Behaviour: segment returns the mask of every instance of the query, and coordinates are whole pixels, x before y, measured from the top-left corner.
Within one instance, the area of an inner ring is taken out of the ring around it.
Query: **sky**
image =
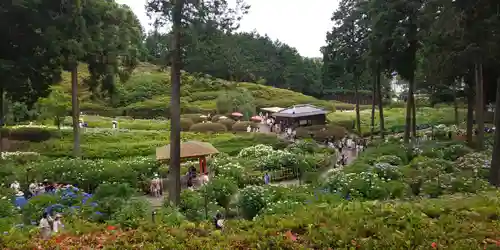
[[[244,16],[241,22],[240,31],[256,31],[262,35],[266,34],[273,39],[277,39],[291,46],[296,48],[301,55],[307,57],[322,57],[320,47],[326,44],[325,40],[326,32],[330,30],[332,26],[330,19],[333,13],[337,8],[339,0],[309,0],[305,1],[293,0],[246,0],[245,2],[251,6],[248,14]],[[144,7],[146,0],[115,0],[119,3],[128,5],[133,10],[140,20],[146,30],[151,30],[149,23],[152,23],[147,16]],[[228,0],[228,2],[234,4],[236,0]],[[301,3],[307,3],[307,6]]]

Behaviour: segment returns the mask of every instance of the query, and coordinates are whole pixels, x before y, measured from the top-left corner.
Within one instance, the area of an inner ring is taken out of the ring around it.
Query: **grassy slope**
[[[433,108],[424,107],[420,108],[417,108],[417,124],[452,124],[454,121],[454,111],[452,107]],[[403,126],[405,123],[405,118],[406,108],[393,108],[391,109],[384,109],[384,120],[386,129],[390,129],[393,127]],[[336,112],[328,114],[328,120],[332,122],[339,122],[352,121],[356,119],[356,112]],[[361,120],[361,127],[362,131],[367,132],[370,130],[371,116],[371,110],[363,110],[360,112]],[[460,109],[459,112],[459,121],[465,121],[466,117],[466,110]],[[379,114],[377,109],[375,116],[375,130],[378,131],[379,127]]]
[[[83,79],[89,76],[85,65],[81,65],[79,71],[80,87],[79,92],[82,111],[96,111],[101,114],[106,115],[107,111],[112,112],[112,115],[121,115],[122,111],[133,110],[157,110],[161,114],[162,110],[167,108],[170,100],[170,75],[166,72],[161,72],[156,66],[148,64],[141,64],[135,71],[127,82],[118,84],[117,91],[117,98],[112,101],[107,98],[99,98],[92,100],[87,86],[85,86]],[[203,77],[196,77],[186,73],[182,78],[181,97],[182,113],[203,113],[216,111],[216,98],[224,91],[228,89],[231,90],[248,89],[252,93],[256,100],[256,108],[273,106],[286,107],[296,104],[313,104],[331,110],[335,110],[335,104],[342,105],[346,105],[343,103],[321,100],[289,90],[251,83],[239,83]],[[63,89],[69,96],[71,92],[70,83],[70,75],[65,73],[61,84],[55,87]]]

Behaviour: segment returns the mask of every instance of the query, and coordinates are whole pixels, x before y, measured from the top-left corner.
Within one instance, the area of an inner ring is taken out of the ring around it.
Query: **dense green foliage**
[[[183,69],[189,72],[209,75],[226,80],[244,82],[256,82],[275,87],[288,89],[317,97],[322,97],[328,94],[321,82],[321,62],[316,59],[304,58],[293,48],[278,41],[273,41],[271,38],[254,33],[240,33],[230,34],[208,28],[193,25],[185,30],[185,44],[186,49]],[[157,54],[157,48],[167,48],[170,40],[170,34],[160,34],[153,32],[146,37],[146,45],[149,50],[151,59],[155,61],[163,59],[163,54]],[[168,53],[167,49],[164,53]]]

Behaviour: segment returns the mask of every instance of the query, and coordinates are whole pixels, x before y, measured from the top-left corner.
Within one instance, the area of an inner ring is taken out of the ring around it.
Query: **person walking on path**
[[[154,177],[151,181],[150,186],[150,190],[151,194],[155,197],[159,197],[162,195],[160,194],[161,188],[161,180],[156,172],[154,175]]]
[[[268,173],[267,172],[264,176],[264,181],[266,185],[270,183],[270,177]]]

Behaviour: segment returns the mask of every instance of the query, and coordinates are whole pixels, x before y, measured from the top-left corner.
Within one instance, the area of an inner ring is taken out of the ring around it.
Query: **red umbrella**
[[[235,117],[241,117],[244,115],[238,112],[233,112],[231,115]]]
[[[254,116],[250,118],[252,119],[250,120],[258,121],[262,121],[262,118],[259,116]]]

